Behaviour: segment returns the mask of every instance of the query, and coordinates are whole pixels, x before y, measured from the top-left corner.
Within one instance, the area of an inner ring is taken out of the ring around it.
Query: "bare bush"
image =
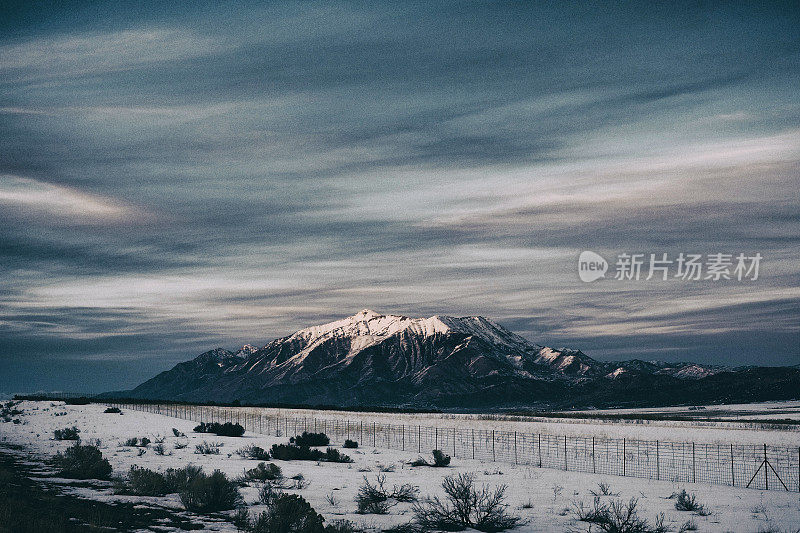
[[[364,475],[364,482],[360,487],[356,498],[357,508],[357,512],[363,514],[386,514],[390,508],[398,502],[414,502],[418,500],[419,488],[410,484],[394,485],[390,491],[385,486],[386,475],[378,474],[374,485]]]
[[[210,442],[204,441],[195,447],[195,453],[205,455],[220,455],[220,449],[224,444],[217,442]]]
[[[595,496],[593,507],[589,508],[582,503],[574,504],[573,514],[577,520],[590,523],[597,526],[599,531],[607,533],[665,533],[670,530],[664,524],[664,514],[657,515],[653,526],[645,519],[639,517],[636,509],[638,501],[635,497],[626,502],[618,499],[607,503],[602,503],[600,497]]]
[[[437,496],[420,501],[414,505],[415,523],[424,530],[459,531],[468,528],[486,532],[496,532],[517,527],[521,518],[507,514],[504,499],[507,486],[501,485],[491,489],[484,485],[479,489],[475,489],[474,474],[460,474],[456,476],[447,476],[441,484],[447,497],[443,501]]]

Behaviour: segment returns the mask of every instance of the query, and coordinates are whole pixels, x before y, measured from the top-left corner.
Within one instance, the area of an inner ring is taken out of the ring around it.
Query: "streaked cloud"
[[[574,346],[601,358],[658,357],[725,363],[799,364],[800,198],[799,11],[795,5],[676,8],[670,5],[402,4],[281,3],[166,9],[161,5],[71,5],[70,15],[35,9],[0,26],[0,213],[0,388],[121,388],[212,346],[268,342],[271,338],[366,308],[412,315],[485,314],[542,344]],[[622,252],[763,253],[762,277],[756,283],[580,283],[575,271],[578,254],[588,248],[609,257]],[[25,372],[44,359],[55,370],[32,385]],[[67,379],[76,368],[94,369]]]

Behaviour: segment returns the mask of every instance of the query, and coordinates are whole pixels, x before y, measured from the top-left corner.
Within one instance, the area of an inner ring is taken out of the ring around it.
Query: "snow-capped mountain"
[[[721,397],[760,394],[750,388],[732,390],[727,384],[732,376],[739,376],[743,371],[685,363],[672,364],[636,360],[613,363],[597,361],[578,350],[540,346],[481,316],[413,318],[364,310],[347,318],[303,329],[258,348],[247,344],[234,353],[218,348],[180,364],[133,389],[115,395],[155,399],[229,402],[352,405],[409,405],[446,407],[614,405],[629,403],[684,403],[703,395]],[[784,376],[798,389],[800,370]],[[773,394],[786,388],[783,384],[772,388]]]

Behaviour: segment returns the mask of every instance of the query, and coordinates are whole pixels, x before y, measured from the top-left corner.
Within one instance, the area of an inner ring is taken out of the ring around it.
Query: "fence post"
[[[373,422],[373,447],[376,447],[376,424],[377,423]]]
[[[736,487],[735,486],[735,482],[734,463],[734,457],[733,444],[731,444],[730,447],[731,466],[732,486]]]
[[[696,470],[695,449],[695,444],[696,443],[692,442],[692,473],[693,483],[697,482],[696,481]]]
[[[764,447],[764,460],[765,482],[765,490],[769,490],[768,483],[768,469],[767,450],[767,446],[765,442]]]
[[[514,435],[514,450],[515,460],[515,464],[518,464],[517,447],[517,433],[515,430]]]
[[[456,455],[456,428],[453,428],[453,456],[455,459]]]
[[[438,449],[438,427],[439,426],[435,427],[435,444],[434,449]]]
[[[568,470],[567,459],[567,437],[565,434],[564,439],[564,466],[566,472]]]
[[[475,435],[474,433],[475,431],[473,427],[471,431],[472,435],[472,458],[474,461],[475,457]],[[800,448],[799,451],[800,453]]]
[[[542,466],[542,462],[541,443],[541,433],[539,433],[538,435],[537,433],[538,441],[538,448],[539,464],[540,469]]]
[[[405,429],[404,423],[401,427],[402,441],[402,449],[404,452],[405,448],[405,444],[404,427]]]
[[[659,446],[659,442],[660,441],[656,440],[656,466],[657,474],[656,479],[660,481],[660,463]]]
[[[626,449],[626,440],[627,439],[623,438],[623,477],[627,476],[626,475],[626,462],[627,458]]]
[[[422,426],[418,425],[418,453],[421,453],[421,427]]]
[[[495,450],[495,430],[492,430],[492,448],[493,456],[493,460],[494,462],[496,457]]]
[[[593,473],[596,473],[596,466],[595,447],[595,438],[593,435],[592,440],[592,453],[593,469]]]

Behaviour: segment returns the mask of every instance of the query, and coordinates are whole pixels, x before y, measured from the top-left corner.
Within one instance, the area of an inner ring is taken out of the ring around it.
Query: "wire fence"
[[[480,429],[388,424],[337,418],[305,417],[287,417],[275,412],[253,408],[151,403],[112,403],[115,407],[149,412],[199,422],[238,423],[251,432],[278,436],[292,436],[307,431],[326,433],[333,444],[342,444],[347,439],[355,440],[362,445],[421,453],[439,449],[455,458],[499,462],[571,471],[651,479],[685,483],[707,483],[765,490],[800,491],[800,448],[764,445],[716,444],[575,436]]]

